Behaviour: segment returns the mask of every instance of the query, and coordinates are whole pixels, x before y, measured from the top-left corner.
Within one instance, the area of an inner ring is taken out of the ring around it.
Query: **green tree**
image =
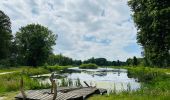
[[[80,60],[74,60],[73,63],[73,65],[78,66],[82,64],[82,61]]]
[[[126,63],[128,66],[133,65],[133,60],[130,58],[129,57],[126,61]]]
[[[129,2],[128,3],[131,8],[133,12],[133,16],[132,14],[135,23],[138,30],[137,39],[139,44],[143,46],[144,50],[145,59],[147,59],[147,61],[150,65],[154,66],[158,66],[163,67],[161,66],[166,66],[170,65],[170,53],[168,52],[170,49],[170,7],[170,0],[129,0]]]
[[[134,55],[133,60],[133,66],[137,66],[138,65],[138,61],[136,57]]]
[[[61,54],[57,55],[53,54],[51,54],[48,59],[47,62],[48,65],[53,65],[51,66],[55,65],[59,65],[63,66],[72,65],[77,66],[82,64],[82,61],[80,60],[72,60],[72,58],[67,57]]]
[[[0,10],[0,60],[8,58],[10,55],[10,48],[12,37],[11,24],[10,19],[5,13]]]
[[[49,54],[53,53],[52,52],[52,46],[56,44],[55,43],[57,35],[53,34],[54,33],[47,28],[39,24],[31,24],[24,27],[21,27],[17,33],[16,34],[16,38],[15,40],[19,50],[18,55],[19,60],[21,64],[27,65],[30,66],[34,66],[43,65],[46,61],[48,58]]]

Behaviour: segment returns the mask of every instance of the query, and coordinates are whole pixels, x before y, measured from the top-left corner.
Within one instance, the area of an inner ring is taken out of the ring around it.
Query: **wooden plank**
[[[73,93],[67,92],[69,93],[64,93],[64,95],[63,95],[59,98],[58,99],[58,100],[62,99],[60,100],[66,100],[72,97],[78,95]]]
[[[57,96],[56,100],[71,100],[80,98],[82,99],[88,97],[88,96],[93,94],[98,92],[95,91],[98,91],[103,92],[104,90],[105,89],[101,90],[103,89],[100,90],[96,88],[92,87],[77,88],[69,87],[61,87],[57,89]],[[54,94],[50,94],[50,89],[44,89],[40,90],[29,90],[25,92],[27,96],[27,99],[30,100],[52,100]],[[21,93],[19,94],[14,98],[22,99],[23,98]]]

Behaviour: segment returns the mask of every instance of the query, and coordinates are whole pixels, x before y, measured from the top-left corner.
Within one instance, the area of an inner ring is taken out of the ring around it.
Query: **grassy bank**
[[[35,68],[27,66],[22,67],[12,68],[7,69],[9,68],[4,68],[0,69],[0,73],[11,72],[13,73],[1,74],[0,77],[0,96],[5,93],[13,91],[19,91],[19,85],[21,77],[23,77],[24,83],[24,87],[26,90],[29,89],[34,89],[49,88],[50,86],[50,84],[41,84],[35,79],[30,78],[29,76],[43,74],[51,73],[53,71],[57,71],[65,69],[70,67],[72,66],[44,66]]]
[[[125,67],[120,67],[123,68],[128,69],[128,76],[131,77],[138,78],[142,85],[141,89],[140,89],[136,91],[126,91],[119,93],[113,93],[109,95],[95,95],[89,98],[89,100],[114,100],[112,99],[121,100],[144,100],[142,99],[151,100],[168,100],[170,97],[170,75],[166,73],[170,73],[170,69],[153,68],[145,67],[129,67],[123,66]],[[7,99],[5,100],[10,100],[8,98],[12,98],[12,96],[14,97],[19,90],[19,82],[22,76],[24,80],[24,85],[25,89],[35,89],[48,88],[51,86],[48,84],[44,85],[39,83],[37,80],[34,80],[29,77],[31,75],[35,75],[49,73],[53,71],[57,71],[66,69],[71,67],[73,66],[44,66],[42,67],[33,68],[31,67],[24,67],[5,69],[1,69],[0,72],[10,72],[14,71],[14,73],[7,74],[3,75],[0,75],[0,97],[4,96],[7,97]],[[68,83],[68,82],[63,81],[63,84]],[[116,67],[111,67],[114,68]]]
[[[128,69],[128,73],[129,77],[133,77],[138,78],[142,85],[141,89],[140,89],[136,91],[126,91],[119,93],[113,93],[109,95],[105,95],[101,96],[102,95],[96,95],[88,99],[91,100],[114,100],[112,99],[121,100],[145,100],[143,99],[150,100],[169,100],[170,96],[170,75],[168,74],[167,74],[170,70],[170,69],[153,68],[145,67],[122,67]]]
[[[24,88],[27,89],[34,89],[47,88],[51,86],[48,84],[44,84],[46,85],[41,84],[36,80],[30,78],[29,75],[31,75],[30,73],[26,73],[22,72],[22,73],[17,72],[15,73],[8,74],[2,75],[0,75],[0,94],[13,91],[18,91],[19,89],[21,76],[23,78],[24,82]]]

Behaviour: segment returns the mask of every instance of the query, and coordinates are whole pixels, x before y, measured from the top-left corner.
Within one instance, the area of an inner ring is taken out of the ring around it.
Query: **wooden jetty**
[[[14,98],[17,100],[83,100],[87,98],[89,96],[93,94],[103,94],[107,92],[105,89],[98,89],[95,87],[93,87],[89,85],[84,81],[84,83],[85,83],[87,87],[57,87],[57,83],[56,85],[54,78],[53,79],[54,75],[53,73],[50,78],[51,84],[52,84],[51,89],[32,90],[24,91],[23,80],[23,78],[21,78],[20,85],[20,89],[21,93],[20,93]]]
[[[90,96],[90,95],[95,94],[102,94],[108,92],[104,89],[98,89],[94,87],[80,87],[82,88],[74,87],[58,87],[57,92],[57,96],[55,100],[83,100]],[[44,89],[40,90],[31,90],[25,91],[26,96],[25,100],[53,100],[54,93],[50,93],[51,90],[49,89]],[[14,98],[17,100],[23,100],[23,96],[21,92],[20,94],[19,94]]]

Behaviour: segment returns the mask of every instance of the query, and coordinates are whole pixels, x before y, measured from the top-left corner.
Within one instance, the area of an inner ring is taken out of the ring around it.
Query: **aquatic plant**
[[[130,93],[131,89],[131,84],[129,82],[127,85],[127,91],[129,91]]]
[[[77,78],[76,83],[77,88],[78,87],[82,86],[79,78]]]

